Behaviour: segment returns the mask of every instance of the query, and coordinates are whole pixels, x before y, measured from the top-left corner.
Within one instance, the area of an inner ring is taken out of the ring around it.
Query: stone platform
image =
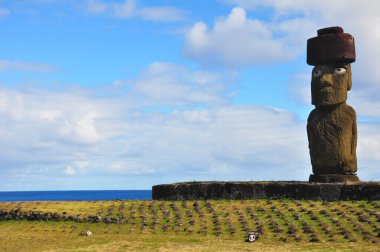
[[[153,200],[178,200],[229,199],[239,200],[256,199],[279,199],[283,198],[294,199],[339,201],[337,200],[380,200],[380,182],[360,182],[338,183],[322,183],[295,181],[276,181],[244,182],[231,182],[211,181],[209,182],[184,182],[180,183],[156,185],[152,187],[152,196]]]

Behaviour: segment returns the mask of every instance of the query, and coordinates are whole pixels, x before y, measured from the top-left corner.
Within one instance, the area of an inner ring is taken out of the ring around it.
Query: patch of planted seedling
[[[193,204],[193,207],[199,218],[200,227],[199,228],[197,231],[198,234],[204,235],[208,234],[208,230],[206,216],[204,209],[202,209],[201,204],[197,201],[196,200]]]
[[[294,241],[315,242],[359,242],[380,243],[380,201],[350,201],[336,202],[289,200],[263,200],[229,201],[127,201],[117,200],[115,201],[60,202],[6,202],[0,203],[0,220],[57,221],[67,222],[63,226],[70,226],[70,222],[101,222],[117,225],[117,232],[131,231],[155,234],[161,232],[166,234],[189,235],[188,234],[233,237],[241,239],[249,231],[259,232],[262,239],[269,239],[286,242]],[[62,229],[62,232],[75,232],[77,231]],[[107,229],[103,232],[111,232]]]
[[[148,206],[149,214],[151,217],[150,228],[155,232],[159,223],[160,223],[158,212],[156,208],[156,203],[155,201],[151,201]]]
[[[141,231],[144,231],[148,226],[149,225],[148,220],[148,216],[145,211],[146,205],[146,204],[144,201],[140,203],[138,207],[138,212],[140,223],[140,227]]]
[[[227,235],[235,235],[236,231],[236,229],[231,220],[229,217],[230,217],[230,214],[227,212],[224,216],[224,220],[226,227],[227,231]]]
[[[184,201],[181,202],[182,213],[182,219],[181,223],[183,223],[183,231],[187,234],[189,235],[193,233],[194,232],[193,228],[194,228],[196,222],[195,221],[193,212],[189,206],[188,202],[184,200]]]
[[[163,232],[168,232],[170,228],[171,216],[170,211],[171,210],[167,209],[166,202],[160,202],[159,207],[160,213],[161,211],[162,224],[161,228]]]
[[[179,208],[175,202],[171,202],[169,205],[172,210],[174,214],[174,230],[178,233],[180,232],[183,225],[183,221],[182,214]]]

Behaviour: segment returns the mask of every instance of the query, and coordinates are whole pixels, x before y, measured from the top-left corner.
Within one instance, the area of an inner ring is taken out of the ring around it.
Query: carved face
[[[347,99],[347,91],[351,89],[352,84],[351,75],[351,68],[350,64],[322,64],[314,67],[312,71],[311,91],[312,97],[312,104],[316,106],[316,107],[320,107],[337,104],[345,102]]]

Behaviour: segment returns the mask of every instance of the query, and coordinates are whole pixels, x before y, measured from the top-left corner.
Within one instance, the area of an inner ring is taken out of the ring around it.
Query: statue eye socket
[[[336,74],[342,74],[346,73],[346,69],[342,67],[339,67],[335,69],[334,72]]]
[[[315,70],[314,70],[312,74],[313,74],[313,77],[318,77],[322,75],[322,71],[318,69],[317,69]]]

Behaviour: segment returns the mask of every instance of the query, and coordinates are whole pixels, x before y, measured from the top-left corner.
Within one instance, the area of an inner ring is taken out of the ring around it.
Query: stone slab
[[[347,200],[380,200],[380,182],[361,182],[339,183],[320,183],[297,181],[262,181],[240,182],[208,181],[210,182],[185,182],[170,184],[166,184],[156,185],[152,187],[152,196],[153,200],[202,200],[211,199],[222,200],[226,199],[237,200],[260,199],[280,199],[282,198],[306,200],[326,200],[330,201]]]
[[[358,182],[360,181],[357,175],[353,175],[337,174],[311,174],[309,178],[309,182],[331,183],[337,183],[335,182],[341,183],[354,182]]]

